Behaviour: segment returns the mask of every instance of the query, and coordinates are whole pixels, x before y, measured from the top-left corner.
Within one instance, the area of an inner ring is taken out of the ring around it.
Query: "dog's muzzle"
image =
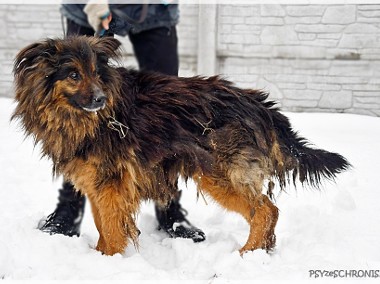
[[[91,102],[82,108],[87,111],[95,112],[105,107],[107,97],[105,95],[100,89],[96,89],[98,90],[95,90],[91,98]]]

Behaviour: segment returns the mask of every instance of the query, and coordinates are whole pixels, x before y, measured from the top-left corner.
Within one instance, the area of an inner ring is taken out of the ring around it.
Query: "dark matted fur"
[[[308,147],[308,142],[293,131],[287,118],[274,107],[274,102],[267,100],[267,94],[257,90],[241,89],[217,76],[208,78],[197,77],[181,78],[114,67],[109,60],[119,58],[119,42],[111,38],[72,37],[64,40],[52,39],[30,45],[18,54],[14,66],[17,106],[12,118],[19,118],[27,135],[32,135],[37,143],[41,142],[42,152],[53,160],[55,173],[62,174],[73,182],[82,193],[87,194],[92,204],[95,221],[100,235],[97,249],[107,254],[123,251],[127,237],[136,242],[138,232],[133,221],[141,200],[150,199],[166,204],[176,189],[175,184],[179,175],[196,180],[200,191],[210,195],[225,208],[241,213],[251,226],[250,237],[240,252],[261,248],[271,249],[275,244],[274,231],[278,214],[277,209],[262,192],[264,180],[269,180],[269,192],[273,186],[272,178],[277,179],[282,189],[287,184],[289,172],[301,181],[317,187],[322,177],[331,178],[349,167],[349,163],[338,154]],[[98,97],[99,93],[105,101],[103,106]]]

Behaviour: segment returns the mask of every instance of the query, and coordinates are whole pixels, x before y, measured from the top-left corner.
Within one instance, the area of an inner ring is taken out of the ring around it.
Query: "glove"
[[[104,28],[104,29],[108,30],[109,26],[108,25],[110,21],[104,21],[108,18],[110,18],[110,12],[107,0],[89,0],[84,9],[85,14],[86,13],[88,20],[89,23],[95,31],[99,31],[99,30]]]

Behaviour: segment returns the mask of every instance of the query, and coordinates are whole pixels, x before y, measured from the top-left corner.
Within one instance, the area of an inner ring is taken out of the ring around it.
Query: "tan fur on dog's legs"
[[[250,233],[246,244],[239,250],[241,254],[247,251],[261,248],[269,250],[273,248],[275,244],[275,238],[274,231],[278,217],[278,210],[276,206],[274,206],[267,196],[263,195],[257,196],[243,194],[241,191],[230,188],[221,188],[211,177],[202,176],[199,181],[199,187],[216,200],[221,205],[228,210],[234,211],[241,214],[246,219],[250,226]]]
[[[251,212],[252,217],[250,221],[250,233],[246,244],[239,250],[241,254],[247,251],[254,250],[259,248],[269,250],[274,248],[275,244],[275,236],[274,231],[278,218],[278,210],[276,206],[274,206],[267,196],[263,195],[256,198],[253,203],[253,208]]]
[[[99,238],[97,246],[97,250],[99,250],[98,247],[105,247],[105,242],[103,236],[100,232],[102,232],[101,222],[99,213],[95,202],[92,201],[92,198],[89,197],[89,199],[91,206],[93,217],[96,227],[99,233]]]
[[[135,213],[125,200],[124,196],[119,193],[114,187],[103,187],[94,194],[88,195],[93,209],[94,218],[96,226],[99,232],[99,240],[96,249],[107,255],[112,255],[116,253],[122,253],[128,244],[127,238],[131,238],[134,242],[137,241],[138,231],[136,227],[132,216]]]
[[[268,251],[274,248],[276,243],[275,229],[278,219],[279,215],[279,211],[278,209],[270,200],[267,195],[262,195],[264,204],[270,209],[272,218],[271,217],[271,222],[269,226],[269,229],[266,234],[265,239],[266,244],[265,245],[265,249]]]

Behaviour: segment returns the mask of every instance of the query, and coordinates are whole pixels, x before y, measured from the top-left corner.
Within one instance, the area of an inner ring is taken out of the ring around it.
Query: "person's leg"
[[[46,232],[52,234],[61,234],[69,236],[79,236],[80,232],[80,226],[83,218],[85,202],[85,197],[80,194],[81,193],[75,191],[74,186],[70,183],[64,180],[62,187],[59,191],[58,203],[54,212],[49,215],[45,220],[41,220],[38,227],[41,231]]]
[[[172,27],[171,29],[165,28],[158,28],[146,31],[136,34],[130,34],[129,37],[133,45],[135,55],[138,61],[140,70],[154,71],[169,75],[178,76],[179,63],[177,47],[178,43],[176,28]],[[182,193],[179,190],[177,196],[165,207],[155,205],[156,216],[159,224],[159,228],[167,232],[172,237],[192,238],[194,242],[200,242],[206,239],[204,232],[194,226],[186,219],[187,211],[183,209],[179,202]]]
[[[135,55],[138,61],[139,69],[142,70],[156,71],[164,74],[178,76],[179,63],[177,46],[178,42],[176,29],[174,26],[170,29],[164,27],[162,28],[158,28],[146,31],[136,34],[130,34],[129,37],[133,45]]]
[[[69,182],[64,180],[62,187],[59,191],[58,202],[55,210],[45,220],[41,220],[38,227],[41,231],[53,234],[61,234],[69,236],[80,235],[80,227],[83,217],[85,202],[85,197],[75,190],[74,186]],[[94,29],[83,27],[68,19],[67,22],[67,36],[81,35],[94,36]]]
[[[170,237],[175,238],[189,238],[196,242],[201,242],[205,240],[205,233],[200,229],[191,224],[185,216],[189,213],[181,205],[179,201],[181,197],[182,191],[177,191],[177,196],[171,200],[169,204],[165,207],[155,204],[156,217],[159,224],[159,229],[167,232]]]

